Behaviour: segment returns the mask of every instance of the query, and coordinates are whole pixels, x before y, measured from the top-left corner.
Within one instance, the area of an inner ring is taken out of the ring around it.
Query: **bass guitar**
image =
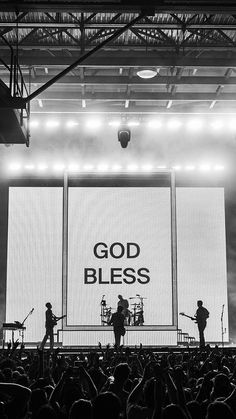
[[[184,312],[182,312],[178,313],[182,316],[189,318],[196,323],[197,323],[196,318],[185,314]]]

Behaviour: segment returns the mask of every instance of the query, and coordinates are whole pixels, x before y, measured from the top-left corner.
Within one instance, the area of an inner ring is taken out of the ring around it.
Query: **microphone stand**
[[[103,326],[105,325],[104,321],[105,315],[104,309],[106,306],[106,301],[104,299],[105,295],[103,295],[100,303],[101,311],[100,310],[101,325]]]
[[[222,349],[224,346],[224,332],[225,334],[224,329],[223,321],[224,315],[224,304],[222,305],[221,320],[221,335],[222,345]]]
[[[22,342],[22,345],[24,345],[24,324],[25,322],[32,313],[33,313],[34,309],[35,308],[32,308],[23,321],[21,325],[22,329],[20,330],[20,334]]]

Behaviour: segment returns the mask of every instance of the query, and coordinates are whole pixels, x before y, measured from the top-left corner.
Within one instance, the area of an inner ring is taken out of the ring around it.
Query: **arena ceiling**
[[[174,112],[179,113],[213,113],[236,112],[236,1],[223,2],[219,1],[134,1],[130,0],[92,1],[26,1],[0,1],[0,78],[5,84],[9,85],[11,50],[16,54],[28,91],[23,94],[25,100],[30,103],[31,113],[73,113],[84,114],[97,112],[105,114],[135,114],[139,115]],[[152,69],[157,73],[153,78],[145,79],[138,77],[137,72],[143,69]]]

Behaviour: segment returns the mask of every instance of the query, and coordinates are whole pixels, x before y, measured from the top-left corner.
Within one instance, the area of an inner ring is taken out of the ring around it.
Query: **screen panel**
[[[172,325],[172,279],[171,256],[171,227],[170,188],[107,187],[101,188],[93,187],[69,188],[68,219],[68,271],[67,294],[67,325],[101,325],[101,300],[104,295],[108,306],[112,308],[112,312],[116,311],[119,294],[129,300],[131,310],[138,294],[144,298],[144,319],[145,325]]]
[[[34,307],[34,313],[26,320],[25,341],[41,341],[45,331],[44,325],[45,321],[45,304],[48,300],[52,303],[54,312],[59,315],[62,307],[62,188],[32,187],[10,187],[9,194],[8,235],[7,277],[6,322],[23,321],[29,311]]]
[[[226,328],[225,341],[228,341],[228,311],[227,288],[226,249],[225,224],[224,193],[224,188],[188,188],[177,188],[176,195],[177,235],[178,298],[179,312],[184,312],[192,317],[195,313],[197,308],[196,304],[197,300],[203,300],[204,306],[209,310],[210,314],[205,332],[205,338],[209,341],[221,341],[221,312],[224,305],[224,328]],[[189,319],[179,316],[179,326],[185,331],[198,338],[198,333],[196,325]]]

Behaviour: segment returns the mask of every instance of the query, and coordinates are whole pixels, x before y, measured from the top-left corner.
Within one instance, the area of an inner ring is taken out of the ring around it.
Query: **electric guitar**
[[[189,318],[196,323],[197,323],[196,318],[185,314],[184,312],[182,312],[178,313],[182,316],[184,316],[188,318]]]
[[[60,317],[56,317],[55,315],[55,317],[52,321],[52,325],[55,326],[56,326],[58,321],[68,316],[64,315]]]

